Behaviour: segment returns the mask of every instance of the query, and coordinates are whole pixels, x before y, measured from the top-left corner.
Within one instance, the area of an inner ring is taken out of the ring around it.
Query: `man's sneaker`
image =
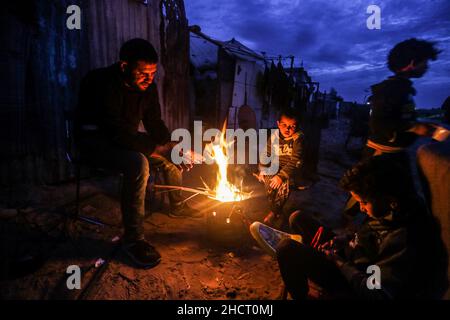
[[[270,227],[262,223],[258,222],[253,222],[250,226],[250,233],[260,246],[262,248],[269,254],[275,258],[278,244],[285,238],[289,238],[302,244],[302,239],[301,235],[292,234],[281,231]]]
[[[157,250],[154,247],[144,240],[140,240],[135,242],[124,244],[123,249],[126,254],[140,267],[146,269],[151,268],[159,264],[161,260],[161,256]]]
[[[204,215],[200,211],[193,208],[192,208],[186,204],[181,204],[183,205],[174,206],[171,210],[169,214],[170,217],[177,218],[202,218]]]

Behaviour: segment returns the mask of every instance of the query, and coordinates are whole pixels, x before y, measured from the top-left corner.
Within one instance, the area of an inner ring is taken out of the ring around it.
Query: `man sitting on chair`
[[[164,157],[170,150],[173,145],[170,141],[170,133],[161,116],[157,87],[153,81],[157,70],[158,56],[153,46],[145,39],[131,39],[120,48],[120,61],[108,67],[94,70],[88,73],[81,83],[78,109],[76,115],[76,135],[81,157],[84,162],[123,173],[123,185],[121,199],[121,209],[124,227],[123,246],[124,250],[139,266],[147,268],[157,265],[162,257],[155,248],[145,241],[143,223],[145,212],[145,195],[150,165],[157,165],[163,167],[168,184],[181,185],[181,171]],[[173,215],[196,217],[200,214],[186,206],[181,200],[181,194],[172,193]],[[138,128],[141,120],[147,133],[139,132]]]

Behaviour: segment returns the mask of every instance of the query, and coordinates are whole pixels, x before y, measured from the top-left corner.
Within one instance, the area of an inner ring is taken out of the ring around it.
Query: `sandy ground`
[[[82,182],[82,214],[98,218],[111,225],[104,227],[78,222],[68,224],[66,237],[60,237],[64,213],[73,209],[74,185],[47,186],[26,194],[31,200],[19,210],[4,212],[0,220],[3,254],[10,257],[25,257],[31,253],[28,268],[21,269],[10,264],[2,263],[2,274],[14,275],[16,279],[3,279],[0,283],[0,298],[5,299],[279,299],[283,287],[276,261],[261,250],[250,236],[245,225],[237,221],[226,234],[219,234],[210,228],[206,218],[198,219],[171,219],[161,208],[148,206],[148,216],[145,222],[146,238],[162,253],[162,262],[153,269],[145,270],[137,269],[119,248],[116,237],[121,235],[117,177],[107,177]],[[340,228],[345,222],[339,213],[345,202],[347,195],[337,187],[338,180],[347,168],[357,160],[349,152],[345,152],[343,145],[346,136],[348,124],[345,120],[330,122],[330,127],[322,131],[322,138],[318,181],[310,188],[301,192],[298,198],[298,208],[319,218],[327,225]],[[249,201],[244,211],[249,221],[261,220],[267,212],[267,202],[264,197],[255,197]],[[82,271],[82,290],[68,290],[66,286],[66,270],[69,265],[79,265]],[[212,169],[201,164],[184,176],[186,186],[201,186],[199,175],[207,179]],[[191,205],[203,210],[210,216],[213,209],[212,204],[199,196],[189,201]],[[246,186],[257,194],[262,193],[262,186],[255,182]],[[356,140],[351,142],[350,148],[357,148],[361,144]],[[95,268],[95,263],[100,258],[106,262],[101,266]]]

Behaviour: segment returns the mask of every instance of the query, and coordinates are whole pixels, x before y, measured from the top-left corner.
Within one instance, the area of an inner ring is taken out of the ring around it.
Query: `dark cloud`
[[[315,31],[310,28],[300,28],[295,35],[294,39],[294,43],[298,44],[299,48],[302,50],[307,50],[310,48],[314,48],[316,45],[318,40],[318,35]]]
[[[346,46],[341,44],[339,45],[325,44],[318,48],[316,48],[312,54],[308,55],[308,61],[313,59],[314,64],[320,66],[320,64],[327,65],[341,66],[345,65],[349,60],[354,62],[363,60],[360,56],[350,50]]]
[[[302,60],[315,81],[320,81],[323,88],[335,87],[345,99],[361,101],[366,95],[365,89],[389,75],[385,62],[388,52],[397,42],[413,37],[436,40],[444,51],[438,60],[432,64],[431,71],[415,84],[418,91],[417,102],[420,107],[428,107],[439,106],[444,98],[450,94],[450,71],[447,63],[450,59],[450,0],[380,0],[376,1],[368,0],[240,0],[186,0],[185,4],[190,24],[198,24],[206,34],[221,40],[228,40],[234,37],[256,51],[263,51],[271,55],[295,55],[297,64]],[[366,26],[366,8],[374,2],[381,7],[381,30],[368,30]]]

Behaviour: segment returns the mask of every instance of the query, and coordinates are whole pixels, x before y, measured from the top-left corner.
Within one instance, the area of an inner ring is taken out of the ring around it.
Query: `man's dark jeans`
[[[290,239],[286,239],[282,240],[277,248],[277,257],[281,274],[287,290],[291,295],[293,299],[306,299],[309,290],[308,279],[312,280],[330,293],[335,294],[343,295],[347,297],[351,296],[351,291],[348,283],[345,278],[334,263],[325,257],[325,255],[309,245],[313,239],[316,232],[321,225],[318,221],[311,217],[296,211],[290,217],[290,225],[293,233],[302,234],[303,244]],[[325,227],[321,237],[320,244],[330,240],[334,237],[334,233]]]
[[[182,173],[180,169],[174,164],[165,158],[163,157],[152,157],[154,156],[148,158],[151,167],[160,168],[162,169],[165,184],[172,186],[182,186]],[[178,190],[174,190],[169,192],[169,198],[171,206],[175,207],[181,204],[184,199],[181,193],[182,192]]]
[[[124,231],[124,242],[131,242],[144,239],[143,221],[145,216],[145,197],[150,165],[158,165],[163,167],[165,174],[166,182],[170,184],[181,184],[181,172],[171,163],[167,160],[163,161],[157,160],[158,161],[149,160],[147,156],[142,153],[118,147],[113,145],[96,132],[91,132],[78,139],[78,143],[80,155],[80,162],[87,165],[106,169],[123,174],[123,184],[121,198],[121,208]],[[176,194],[171,197],[178,201]]]

